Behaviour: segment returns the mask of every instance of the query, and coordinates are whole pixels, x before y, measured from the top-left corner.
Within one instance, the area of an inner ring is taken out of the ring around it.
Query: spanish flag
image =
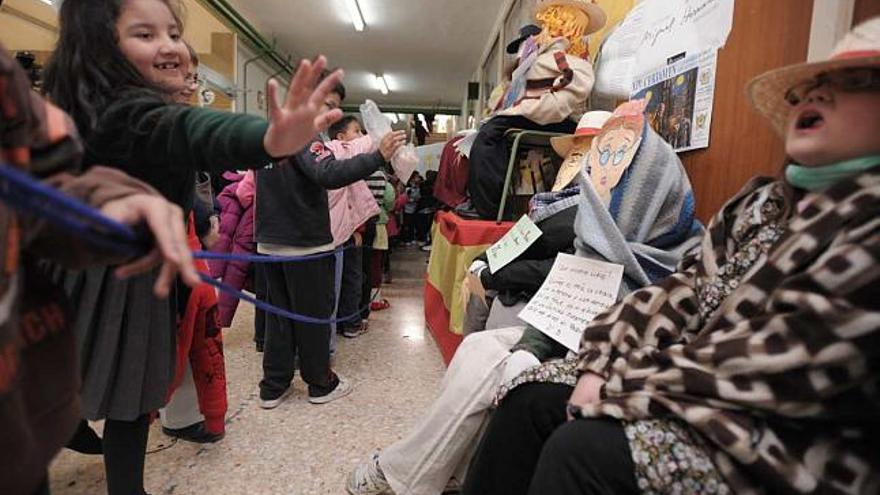
[[[515,223],[509,222],[497,223],[493,221],[475,220],[465,220],[450,212],[441,212],[436,215],[432,230],[432,247],[424,293],[425,319],[447,364],[452,358],[462,338],[462,327],[464,312],[460,295],[461,286],[467,269],[475,258],[504,236]]]

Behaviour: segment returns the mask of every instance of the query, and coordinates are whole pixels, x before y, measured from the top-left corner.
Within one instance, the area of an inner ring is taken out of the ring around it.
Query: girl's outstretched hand
[[[344,73],[340,70],[335,71],[319,83],[320,76],[326,65],[326,57],[320,56],[313,62],[302,60],[288,87],[287,96],[283,105],[278,100],[278,83],[274,80],[270,81],[268,86],[269,126],[264,138],[264,150],[272,157],[280,158],[294,154],[311,142],[315,136],[343,117],[342,110],[336,109],[324,112],[323,107],[325,100],[342,78]]]

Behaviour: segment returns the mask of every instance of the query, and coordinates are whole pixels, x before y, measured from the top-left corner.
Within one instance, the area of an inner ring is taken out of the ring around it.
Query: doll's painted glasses
[[[785,95],[785,99],[788,104],[795,106],[804,101],[809,93],[815,89],[826,86],[839,91],[850,92],[880,89],[880,68],[874,67],[863,67],[838,70],[819,74],[813,78],[800,82],[788,90]]]

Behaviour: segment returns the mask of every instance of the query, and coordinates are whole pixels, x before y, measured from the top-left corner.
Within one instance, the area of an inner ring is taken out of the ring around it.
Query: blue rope
[[[192,254],[195,259],[210,260],[238,261],[256,263],[275,263],[298,262],[308,261],[332,256],[339,252],[355,247],[353,245],[345,247],[341,246],[332,251],[323,252],[315,254],[298,256],[289,256],[267,255],[256,254],[252,255],[219,253],[207,251],[194,251]]]
[[[152,247],[152,240],[146,230],[134,229],[105,216],[98,210],[47,185],[6,163],[0,161],[0,199],[16,210],[39,217],[58,227],[99,247],[134,256],[147,253]],[[264,311],[298,322],[314,324],[329,324],[349,321],[359,316],[369,305],[362,307],[354,314],[339,318],[320,318],[291,312],[255,298],[204,274],[199,273],[202,281],[251,304]],[[351,245],[326,252],[300,256],[242,255],[195,251],[192,256],[197,259],[212,260],[242,261],[256,263],[279,263],[308,261],[337,255],[337,264],[341,261],[342,251],[356,246]],[[335,284],[340,285],[339,277],[335,277]]]

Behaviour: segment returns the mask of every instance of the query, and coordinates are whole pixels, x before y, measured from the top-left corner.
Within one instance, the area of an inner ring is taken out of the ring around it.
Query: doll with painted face
[[[612,116],[611,112],[603,111],[593,111],[587,113],[582,117],[574,134],[566,136],[551,138],[551,145],[556,153],[564,159],[557,173],[556,178],[552,191],[561,191],[569,186],[584,166],[586,158],[590,151],[593,140],[600,132],[606,121]]]
[[[595,79],[588,52],[587,36],[603,27],[606,21],[606,13],[592,0],[539,0],[534,14],[541,31],[519,42],[518,61],[499,111],[481,127],[471,150],[468,188],[474,208],[481,218],[495,218],[500,204],[510,151],[504,134],[510,129],[539,130],[569,134],[575,131],[577,121],[583,113]]]
[[[614,116],[608,120],[598,135],[592,142],[587,159],[589,170],[589,178],[594,189],[606,206],[610,203],[612,190],[617,186],[632,161],[641,144],[645,121],[643,112],[644,108],[644,100],[626,103],[616,110]]]

